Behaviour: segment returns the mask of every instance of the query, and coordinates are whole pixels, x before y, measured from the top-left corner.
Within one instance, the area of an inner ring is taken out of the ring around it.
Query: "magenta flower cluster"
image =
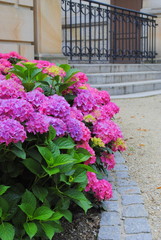
[[[1,122],[0,129],[0,143],[4,143],[7,145],[11,143],[24,142],[28,133],[39,134],[47,133],[50,125],[55,128],[57,137],[60,137],[69,135],[75,142],[77,148],[85,148],[92,156],[84,163],[87,165],[91,165],[96,163],[96,158],[95,147],[101,147],[99,146],[93,147],[91,139],[95,137],[98,143],[103,144],[100,146],[110,147],[114,151],[118,150],[122,151],[126,148],[120,128],[117,125],[112,119],[119,110],[116,104],[110,101],[110,95],[105,91],[100,91],[87,84],[87,76],[83,73],[78,73],[71,78],[71,81],[76,82],[63,92],[63,96],[59,96],[55,94],[51,96],[45,96],[42,89],[40,87],[29,92],[25,92],[24,88],[19,78],[17,78],[14,74],[10,74],[10,78],[7,80],[5,76],[12,67],[10,60],[12,58],[22,59],[24,61],[29,61],[15,53],[11,53],[9,54],[0,54],[0,118]],[[92,191],[98,200],[109,199],[112,195],[112,188],[109,182],[105,180],[98,180],[95,173],[88,172],[88,183],[85,191]],[[41,61],[35,60],[34,62],[38,68],[41,68],[43,73],[47,73],[51,76],[60,76],[61,80],[65,75],[64,70],[52,63],[45,61]],[[109,170],[115,166],[114,154],[110,154],[106,150],[100,151],[100,159],[105,167]],[[69,104],[65,99],[65,95],[70,93],[70,94],[76,95],[73,102]]]

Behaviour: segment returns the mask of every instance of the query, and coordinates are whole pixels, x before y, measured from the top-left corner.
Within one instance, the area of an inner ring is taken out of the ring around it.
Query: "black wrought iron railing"
[[[63,55],[68,56],[70,61],[88,62],[88,63],[104,61],[105,62],[124,62],[139,63],[143,61],[153,62],[156,55],[156,16],[115,6],[102,3],[92,0],[62,0],[63,22]]]

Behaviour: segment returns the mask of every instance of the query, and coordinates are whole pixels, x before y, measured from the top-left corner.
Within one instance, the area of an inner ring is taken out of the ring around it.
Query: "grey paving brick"
[[[124,164],[116,164],[114,168],[115,171],[128,171],[128,167]]]
[[[118,192],[122,195],[137,194],[141,194],[140,189],[136,186],[135,186],[121,187],[123,186],[119,187],[118,188]]]
[[[130,177],[128,172],[126,171],[122,172],[116,172],[116,177],[119,178],[126,179]]]
[[[140,234],[130,235],[126,237],[126,240],[152,240],[152,236],[149,232],[149,234],[143,233],[144,234]]]
[[[116,163],[125,163],[125,160],[119,152],[117,152],[116,151],[115,156]]]
[[[104,201],[102,205],[103,207],[106,211],[115,212],[119,212],[119,205],[117,201]]]
[[[142,197],[140,196],[142,195],[137,194],[135,195],[123,195],[122,198],[122,204],[124,205],[139,204],[143,204],[144,202]]]
[[[125,206],[123,208],[123,214],[122,212],[123,217],[133,217],[131,218],[136,217],[147,217],[148,215],[148,214],[145,209],[143,204],[133,204],[135,205],[131,205]]]
[[[102,212],[101,217],[100,226],[113,226],[120,225],[120,214],[115,212]]]
[[[108,201],[118,201],[118,192],[115,190],[113,190],[113,197]]]
[[[111,226],[104,226],[100,227],[100,228],[98,236],[98,240],[121,240],[121,236],[120,229],[119,227]]]
[[[131,180],[121,179],[119,178],[117,181],[118,186],[137,186],[137,183],[136,182]]]
[[[126,234],[130,234],[145,233],[150,233],[150,227],[146,218],[126,218],[124,221],[124,225]]]

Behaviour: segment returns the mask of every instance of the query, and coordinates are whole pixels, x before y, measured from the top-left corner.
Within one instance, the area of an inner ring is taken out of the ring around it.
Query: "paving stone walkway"
[[[112,183],[113,189],[113,198],[107,201],[103,201],[103,207],[105,211],[102,212],[101,217],[100,227],[98,236],[98,240],[152,240],[151,230],[148,221],[148,214],[144,207],[144,202],[142,198],[140,190],[137,185],[136,182],[132,181],[129,175],[128,168],[125,163],[125,160],[119,152],[116,155],[116,165],[113,171],[110,172],[107,180]]]

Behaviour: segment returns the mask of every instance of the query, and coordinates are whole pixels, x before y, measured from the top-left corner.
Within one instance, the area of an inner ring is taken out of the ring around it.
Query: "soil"
[[[86,215],[82,210],[78,209],[76,209],[74,214],[73,215],[73,219],[72,223],[69,223],[67,220],[63,219],[62,223],[63,229],[64,227],[64,232],[57,234],[55,234],[53,240],[96,240],[98,234],[100,222],[100,216],[101,214],[99,209],[93,208],[89,210],[88,211]]]

